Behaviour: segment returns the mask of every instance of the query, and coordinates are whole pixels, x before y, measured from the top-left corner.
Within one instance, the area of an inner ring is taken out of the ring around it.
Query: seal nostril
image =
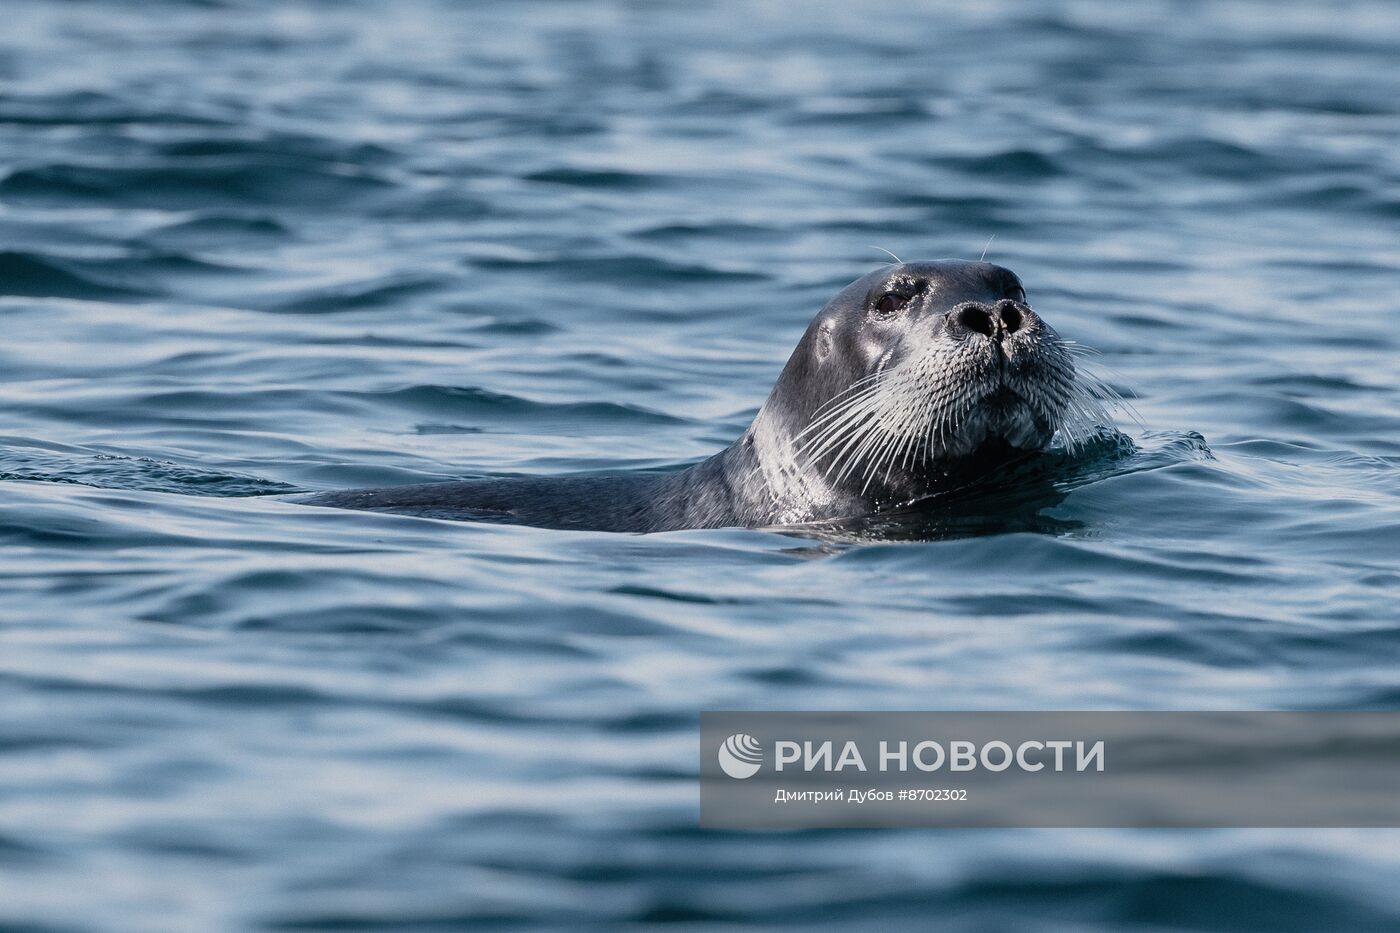
[[[992,337],[995,331],[995,324],[987,309],[979,305],[966,305],[958,310],[957,319],[965,328]]]
[[[1013,302],[1005,301],[998,305],[999,314],[1004,328],[1007,333],[1015,332],[1023,326],[1024,321],[1021,311]]]

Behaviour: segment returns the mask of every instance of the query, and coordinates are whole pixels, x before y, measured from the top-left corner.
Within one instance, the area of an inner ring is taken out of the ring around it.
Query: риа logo
[[[718,751],[718,760],[721,768],[728,777],[738,779],[746,779],[757,773],[761,766],[763,758],[762,745],[751,735],[739,733],[730,736],[723,742]]]

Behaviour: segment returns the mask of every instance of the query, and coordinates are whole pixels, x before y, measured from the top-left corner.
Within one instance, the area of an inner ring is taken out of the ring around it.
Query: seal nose
[[[953,311],[952,316],[957,325],[966,330],[979,333],[996,340],[1004,340],[1011,334],[1029,325],[1033,314],[1028,307],[1009,299],[1005,299],[991,306],[971,302],[961,305]]]

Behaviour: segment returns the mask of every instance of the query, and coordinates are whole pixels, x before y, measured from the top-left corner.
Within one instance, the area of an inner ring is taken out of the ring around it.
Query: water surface
[[[1400,14],[1390,3],[898,4],[580,3],[2,2],[0,88],[0,921],[59,930],[611,928],[680,923],[693,929],[1366,930],[1400,926],[1400,840],[1384,832],[701,832],[697,827],[696,732],[699,709],[1390,708],[1400,702],[1400,338],[1400,79],[1395,64]],[[840,538],[730,529],[633,536],[468,524],[297,507],[274,494],[471,476],[678,467],[728,444],[750,420],[804,326],[831,294],[885,258],[975,257],[1017,270],[1035,305],[1064,336],[1088,345],[1139,415],[1119,422],[1131,445],[1110,443],[1007,492],[947,510],[915,535],[878,526]]]

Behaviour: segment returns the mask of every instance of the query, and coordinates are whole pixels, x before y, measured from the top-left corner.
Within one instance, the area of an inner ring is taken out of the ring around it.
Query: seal
[[[665,473],[625,473],[471,480],[332,492],[295,497],[302,504],[559,528],[636,532],[731,526],[777,526],[835,521],[900,508],[947,490],[957,481],[1046,446],[1057,433],[1071,450],[1109,420],[1103,402],[1113,394],[1103,383],[1076,367],[1077,347],[1061,338],[1030,305],[1020,279],[1007,268],[984,262],[942,260],[888,265],[865,275],[838,293],[811,322],[751,425],[730,447],[687,469]]]

